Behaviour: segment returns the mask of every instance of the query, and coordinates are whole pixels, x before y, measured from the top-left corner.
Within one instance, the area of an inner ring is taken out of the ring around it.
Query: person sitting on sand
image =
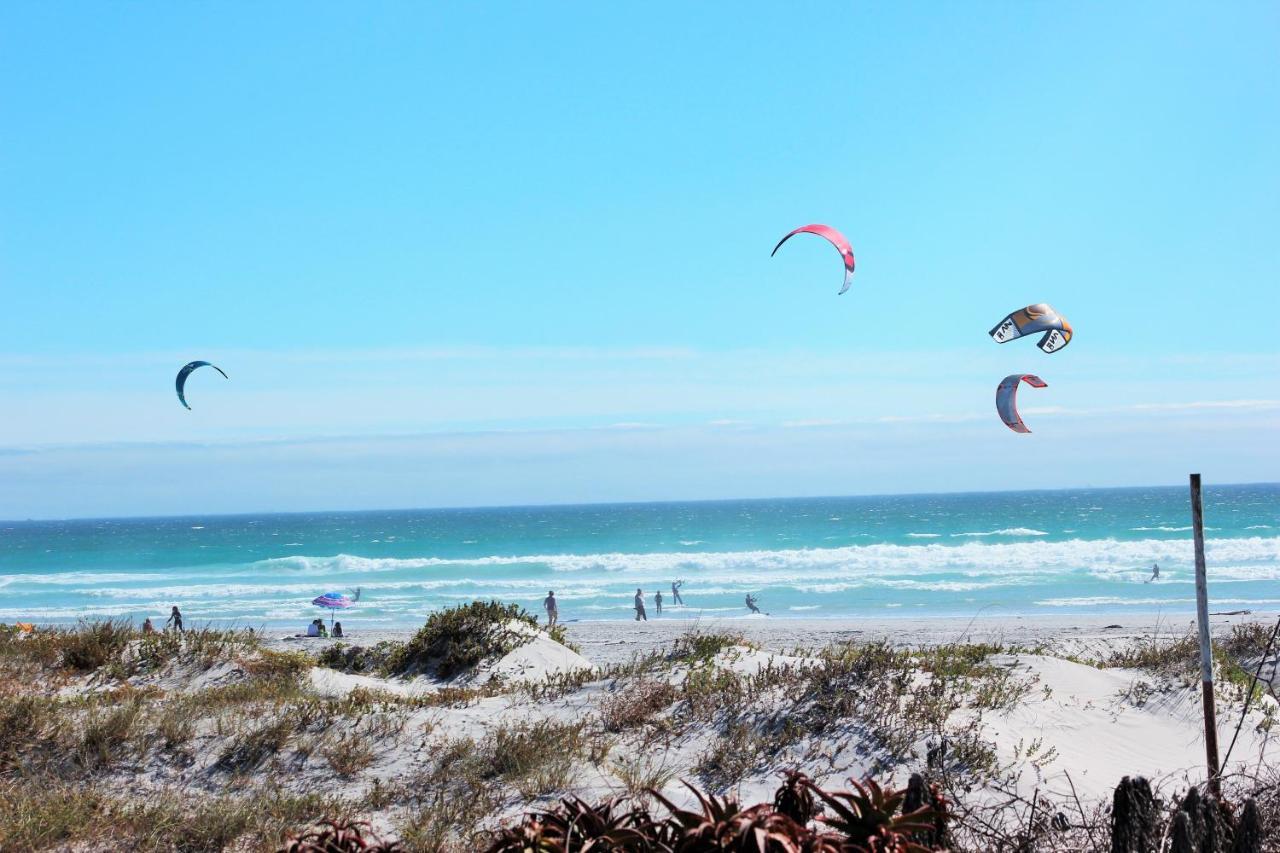
[[[673,604],[683,605],[683,601],[680,594],[679,589],[683,584],[684,580],[679,580],[672,582],[671,589]]]
[[[151,635],[156,633],[151,619],[148,616],[144,621],[142,628],[143,635]]]
[[[554,591],[549,591],[543,603],[547,614],[547,624],[549,628],[555,626],[558,616],[558,606],[554,595]]]
[[[663,596],[660,590],[655,592],[655,606],[656,614],[660,616],[662,613]]]
[[[332,636],[335,638],[343,638],[343,631],[342,626],[340,622],[335,622]]]
[[[318,619],[312,621],[308,626],[306,633],[306,636],[311,637],[320,637],[320,623]]]
[[[178,607],[174,605],[171,611],[171,615],[167,621],[165,626],[167,630],[172,625],[179,633],[183,633],[183,627],[182,616]]]
[[[751,594],[747,594],[745,601],[747,608],[753,613],[759,613],[761,612],[757,605],[757,600]]]
[[[642,589],[638,588],[634,597],[635,617],[635,621],[647,621]]]

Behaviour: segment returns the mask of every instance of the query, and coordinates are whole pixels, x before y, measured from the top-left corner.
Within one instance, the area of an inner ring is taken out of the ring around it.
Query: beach
[[[562,623],[568,638],[595,665],[606,666],[622,664],[635,657],[651,654],[669,646],[689,631],[737,633],[764,650],[787,654],[798,649],[819,649],[834,643],[863,643],[885,641],[900,647],[916,648],[956,643],[983,643],[1045,649],[1067,655],[1091,648],[1101,655],[1137,642],[1167,641],[1183,638],[1195,630],[1194,616],[1149,613],[1119,616],[959,617],[854,619],[816,619],[763,617],[651,619],[647,621],[571,621]],[[300,638],[291,634],[263,633],[270,648],[318,650],[337,643],[371,646],[383,641],[406,642],[415,632],[407,630],[356,631],[343,639]],[[1243,623],[1274,624],[1280,611],[1256,611],[1249,614],[1213,616],[1210,621],[1216,634],[1229,633],[1231,626]]]
[[[38,849],[50,825],[68,839],[139,838],[137,826],[213,825],[221,847],[266,850],[324,817],[351,815],[413,850],[468,851],[564,798],[697,807],[699,794],[768,803],[789,771],[833,791],[868,778],[891,788],[925,777],[955,805],[953,850],[987,851],[1031,827],[1065,849],[1094,849],[1108,831],[1108,808],[1120,779],[1143,777],[1166,805],[1207,781],[1191,551],[1180,488],[1023,493],[14,523],[0,525],[0,621],[34,623],[35,631],[4,630],[0,639],[1,767],[25,768],[22,784],[0,772],[0,794],[25,824],[0,814],[0,827]],[[1280,614],[1279,486],[1220,487],[1210,493],[1206,548],[1219,734],[1231,798],[1257,798],[1280,836],[1277,652],[1266,643]],[[159,628],[174,605],[184,613],[186,632],[141,633],[144,617]],[[344,628],[342,639],[304,636],[315,620]],[[550,631],[541,603],[554,591],[560,623]],[[633,618],[638,586],[648,619]]]
[[[144,815],[146,827],[209,826],[244,849],[272,849],[284,836],[335,814],[355,815],[379,835],[403,839],[410,850],[483,850],[487,835],[570,796],[594,804],[621,797],[652,804],[652,791],[683,807],[698,807],[690,787],[749,803],[771,801],[782,773],[794,771],[833,791],[863,778],[902,787],[913,773],[931,779],[954,804],[955,850],[986,850],[993,833],[1017,833],[1031,810],[1043,809],[1041,830],[1084,848],[1108,831],[1107,807],[1121,778],[1143,776],[1166,803],[1206,781],[1198,658],[1189,620],[1155,614],[1082,618],[782,619],[767,617],[570,622],[553,634],[520,616],[518,606],[476,602],[433,615],[421,631],[353,629],[343,640],[302,638],[280,632],[206,630],[145,635],[113,622],[0,636],[0,723],[10,733],[0,751],[0,766],[28,768],[21,785],[0,775],[0,830],[33,842],[54,826],[63,838],[139,837],[126,815]],[[1233,797],[1259,797],[1269,821],[1280,818],[1276,797],[1277,653],[1265,647],[1277,613],[1213,617],[1220,740],[1235,743],[1223,771]],[[1252,674],[1260,667],[1263,678],[1242,716]],[[68,823],[66,809],[84,811]]]

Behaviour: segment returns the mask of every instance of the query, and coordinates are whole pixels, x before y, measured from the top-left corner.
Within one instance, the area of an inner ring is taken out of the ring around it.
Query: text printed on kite
[[[844,263],[845,273],[842,287],[838,294],[843,294],[849,289],[855,268],[854,254],[851,245],[841,232],[829,226],[821,224],[810,224],[795,229],[782,238],[771,253],[771,257],[775,255],[778,249],[793,236],[800,233],[810,233],[824,238],[837,248],[841,255]]]
[[[1015,432],[1027,434],[1031,431],[1022,420],[1017,410],[1016,402],[1018,387],[1023,381],[1035,388],[1044,388],[1048,385],[1037,376],[1030,374],[1012,374],[1001,381],[997,387],[996,402],[997,410],[1002,420],[1007,427]]]
[[[1028,335],[1045,332],[1037,345],[1043,352],[1052,353],[1065,347],[1072,340],[1073,330],[1069,323],[1051,306],[1045,303],[1037,303],[1018,310],[1008,315],[989,332],[990,336],[1000,344]]]
[[[189,363],[182,367],[178,373],[175,380],[175,386],[178,398],[183,406],[190,411],[191,409],[185,398],[185,385],[190,374],[198,368],[207,366],[211,367],[219,373],[225,378],[229,378],[222,369],[206,361],[197,360]]]

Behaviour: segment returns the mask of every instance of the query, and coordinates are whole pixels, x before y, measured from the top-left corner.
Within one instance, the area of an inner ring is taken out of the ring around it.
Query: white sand
[[[800,648],[820,648],[834,642],[862,642],[885,639],[899,646],[917,647],[962,641],[1016,644],[1028,647],[1046,645],[1057,653],[1074,654],[1140,639],[1181,637],[1194,630],[1194,617],[1183,614],[1168,616],[1157,614],[1099,616],[987,616],[976,618],[955,618],[801,619],[758,617],[732,618],[654,618],[647,622],[622,621],[571,621],[563,623],[569,640],[581,649],[583,657],[600,667],[616,664],[667,646],[689,630],[738,633],[765,650],[787,652]],[[407,641],[414,630],[362,630],[354,620],[348,636],[342,640],[266,636],[274,648],[315,651],[335,642],[370,646],[382,640]],[[1246,621],[1274,624],[1280,614],[1256,612],[1247,616],[1226,616],[1210,618],[1216,633],[1228,632],[1233,624]]]
[[[1186,636],[1191,620],[1111,615],[1103,617],[835,620],[771,619],[655,619],[649,622],[577,622],[566,625],[570,640],[582,648],[581,656],[534,630],[529,643],[448,686],[485,684],[491,679],[530,683],[593,666],[604,668],[667,646],[690,629],[739,632],[751,643],[720,652],[711,664],[749,677],[768,667],[806,667],[813,662],[804,652],[833,642],[887,639],[902,647],[975,640],[1019,645],[1026,651],[993,656],[990,661],[1036,683],[1012,711],[957,711],[949,723],[952,732],[970,730],[994,745],[1001,762],[1011,768],[1002,783],[973,791],[973,800],[992,802],[1008,790],[1058,809],[1073,810],[1076,796],[1089,809],[1107,801],[1122,775],[1146,775],[1165,795],[1205,778],[1199,688],[1133,670],[1097,668],[1065,657],[1097,658],[1137,641]],[[500,726],[549,720],[597,726],[603,704],[620,687],[620,681],[602,678],[543,700],[514,690],[461,705],[392,712],[406,715],[398,732],[379,736],[376,763],[346,783],[346,791],[356,795],[378,780],[385,783],[417,778],[449,741],[465,737],[480,739]],[[901,785],[909,772],[924,769],[925,740],[897,757],[891,773],[876,768],[885,755],[857,720],[846,720],[822,734],[788,744],[750,769],[734,789],[748,803],[771,798],[781,767],[797,767],[828,787],[869,773]],[[691,800],[678,780],[696,778],[695,767],[723,735],[715,722],[694,724],[675,738],[651,738],[638,732],[620,734],[604,759],[595,763],[576,757],[568,787],[556,793],[573,793],[590,800],[619,795],[638,767],[665,772],[655,784],[677,803]],[[1269,733],[1258,728],[1275,705],[1270,699],[1249,712],[1228,771],[1247,771],[1280,763],[1280,723]],[[314,692],[339,697],[357,688],[413,696],[437,691],[443,685],[428,678],[385,679],[314,668],[309,675]],[[315,789],[331,783],[332,770],[315,754],[276,781],[293,790]],[[206,731],[197,764],[186,771],[194,779],[218,777],[210,762],[226,745],[221,737]],[[1219,737],[1224,753],[1241,710],[1226,685],[1219,711]],[[355,623],[347,643],[369,645],[383,639],[408,639],[412,631],[360,633]],[[762,710],[786,712],[792,698],[765,691],[756,698]],[[1214,630],[1221,634],[1243,618],[1274,625],[1275,614],[1214,618]],[[331,640],[270,639],[275,648],[317,650]],[[504,814],[511,820],[533,804],[513,795]],[[681,664],[650,676],[682,680]],[[370,815],[385,832],[391,814]],[[342,723],[324,737],[334,737],[351,723]],[[232,675],[218,670],[207,677],[224,680]]]

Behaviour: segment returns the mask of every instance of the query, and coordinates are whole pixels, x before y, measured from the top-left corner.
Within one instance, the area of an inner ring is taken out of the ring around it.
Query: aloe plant
[[[602,851],[622,853],[658,850],[652,844],[658,834],[655,822],[640,809],[618,811],[619,801],[615,799],[593,806],[575,797],[562,800],[558,810],[529,815],[521,825],[501,831],[488,849],[488,853],[598,853]]]
[[[404,853],[404,849],[397,841],[383,842],[371,833],[369,824],[362,822],[346,822],[338,820],[324,820],[316,829],[291,839],[280,853]]]
[[[842,849],[870,853],[929,853],[931,848],[913,839],[928,837],[934,830],[935,811],[926,805],[908,813],[899,813],[907,797],[907,789],[887,792],[873,780],[869,779],[862,783],[850,779],[855,790],[829,793],[810,782],[809,786],[818,798],[824,802],[832,814],[819,817],[819,821],[845,837],[853,845]]]

